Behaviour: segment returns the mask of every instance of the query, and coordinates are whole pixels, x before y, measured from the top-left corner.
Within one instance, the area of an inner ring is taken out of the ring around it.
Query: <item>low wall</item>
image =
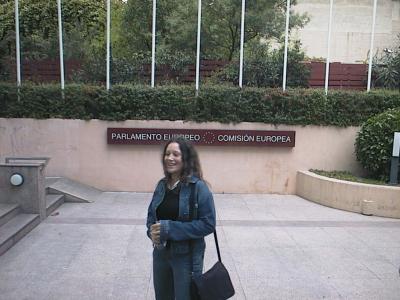
[[[306,171],[299,171],[297,174],[297,183],[296,194],[311,201],[327,206],[348,211],[385,217],[400,218],[400,187],[385,186],[369,184],[358,183],[340,180],[318,175],[314,173]]]
[[[149,192],[153,190],[157,180],[162,176],[161,157],[161,147],[148,145],[107,145],[107,127],[189,129],[263,130],[296,130],[296,144],[295,148],[225,146],[197,146],[205,177],[215,193],[265,193],[294,194],[296,190],[296,174],[298,170],[318,169],[331,170],[347,170],[360,173],[360,168],[355,159],[354,150],[354,143],[358,127],[343,128],[314,126],[299,126],[273,125],[257,123],[223,124],[213,122],[201,123],[174,121],[133,121],[117,122],[50,119],[46,120],[26,119],[8,119],[0,118],[0,159],[9,156],[43,156],[51,158],[46,168],[46,176],[64,176],[106,191],[126,191]]]
[[[44,171],[45,165],[44,163],[16,163],[0,164],[0,203],[18,204],[24,213],[35,214],[39,214],[41,220],[46,219],[46,208],[45,185]],[[24,183],[20,186],[14,186],[10,184],[10,179],[13,174],[20,174],[24,179]]]

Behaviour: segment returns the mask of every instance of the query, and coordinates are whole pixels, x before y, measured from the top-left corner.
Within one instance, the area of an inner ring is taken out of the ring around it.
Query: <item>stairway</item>
[[[0,203],[0,256],[3,254],[33,229],[40,223],[40,218],[39,214],[24,214],[18,204],[6,203]],[[64,195],[46,194],[46,216],[48,216],[54,212],[58,207],[64,203]]]

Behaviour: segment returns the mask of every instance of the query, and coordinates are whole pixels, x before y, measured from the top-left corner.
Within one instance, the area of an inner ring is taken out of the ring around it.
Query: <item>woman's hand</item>
[[[152,240],[155,245],[159,245],[160,243],[160,231],[161,225],[160,223],[156,223],[152,225],[151,225],[150,229],[150,233],[151,237]]]

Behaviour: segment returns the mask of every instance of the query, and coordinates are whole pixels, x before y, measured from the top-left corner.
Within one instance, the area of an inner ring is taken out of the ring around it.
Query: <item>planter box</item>
[[[297,171],[296,194],[304,198],[317,203],[330,207],[344,210],[354,212],[385,217],[400,218],[400,187],[396,186],[385,186],[370,184],[358,183],[340,180],[318,175],[314,173],[306,171]]]

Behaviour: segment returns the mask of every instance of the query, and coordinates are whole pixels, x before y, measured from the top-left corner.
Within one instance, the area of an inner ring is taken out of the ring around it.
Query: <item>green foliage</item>
[[[112,84],[118,84],[131,83],[142,84],[150,82],[151,62],[151,53],[135,53],[128,58],[121,57],[119,58],[113,57],[111,61],[111,78]],[[194,61],[194,58],[189,56],[184,53],[172,53],[164,49],[160,49],[157,53],[156,60],[156,75],[162,73],[163,76],[157,77],[157,84],[176,83],[185,75],[188,65]],[[93,55],[85,60],[81,70],[74,74],[72,80],[78,83],[99,83],[106,81],[106,68],[103,55]]]
[[[56,57],[58,54],[58,30],[57,7],[57,1],[39,0],[19,0],[19,11],[22,58],[31,58]],[[105,6],[103,1],[83,0],[70,0],[62,2],[62,9],[63,29],[65,34],[64,39],[67,57],[73,56],[71,52],[89,45],[87,40],[93,39],[100,34],[103,35],[105,24]],[[15,43],[15,25],[14,0],[5,0],[0,5],[0,40],[8,40],[6,47],[2,47],[2,55],[14,55]],[[86,43],[77,48],[72,46],[78,41]],[[68,45],[71,41],[72,45]]]
[[[280,47],[279,49],[271,50],[269,44],[261,44],[255,41],[247,43],[245,51],[245,60],[243,74],[243,84],[247,86],[264,87],[278,87],[282,86],[283,76],[283,69],[284,47]],[[287,75],[287,86],[296,87],[300,86],[305,87],[308,85],[308,78],[311,71],[302,63],[306,55],[301,51],[299,42],[295,42],[288,50]],[[238,86],[239,78],[239,64],[237,61],[229,64],[223,69],[215,74],[211,80],[213,83],[228,82]]]
[[[389,180],[390,162],[392,154],[393,141],[394,137],[394,132],[400,132],[400,109],[398,104],[396,109],[391,109],[370,118],[363,124],[355,142],[356,152],[357,159],[368,172],[375,178],[385,180]]]
[[[144,82],[142,74],[151,60],[152,30],[152,0],[111,0],[111,41],[112,73],[113,83]],[[64,54],[64,59],[77,59],[83,61],[83,70],[74,76],[74,82],[105,82],[105,63],[106,51],[105,42],[106,8],[105,1],[93,0],[69,0],[62,2],[62,15]],[[186,68],[188,62],[193,63],[196,51],[197,21],[197,0],[172,1],[168,0],[157,0],[156,42],[157,46],[156,59],[158,68],[168,65],[171,69],[165,81],[174,83],[180,80],[178,73]],[[240,35],[241,9],[241,1],[215,0],[204,0],[202,7],[201,58],[231,60],[238,55]],[[19,0],[20,13],[21,59],[38,60],[46,58],[58,59],[59,51],[57,8],[57,1],[39,0]],[[286,3],[278,0],[249,0],[246,5],[245,45],[249,49],[246,58],[252,53],[252,45],[267,41],[282,42],[284,31]],[[0,6],[0,79],[10,80],[9,63],[15,59],[15,20],[13,0],[2,0]],[[308,19],[306,14],[302,15],[291,12],[290,29],[304,26]],[[281,76],[271,78],[274,84],[253,84],[257,86],[275,86]],[[274,63],[281,54],[278,50],[276,57],[269,57]],[[248,82],[261,81],[254,76]],[[250,68],[260,67],[257,61]],[[281,70],[273,71],[278,75]],[[268,74],[264,74],[263,83]],[[293,79],[302,77],[293,76]]]
[[[370,184],[375,184],[384,185],[385,181],[376,180],[369,178],[359,177],[354,175],[350,172],[346,171],[340,171],[336,170],[332,171],[327,171],[314,169],[310,169],[309,171],[319,175],[331,178],[348,181],[355,182]]]
[[[129,0],[122,10],[119,21],[114,22],[118,28],[116,33],[118,37],[113,45],[115,50],[115,56],[119,58],[128,57],[136,53],[147,53],[151,51],[152,39],[152,0]],[[170,28],[167,24],[167,19],[173,10],[178,6],[180,1],[176,2],[168,0],[157,0],[157,7],[156,30],[157,47],[162,46],[164,38],[168,38],[171,34],[176,34],[170,32]]]
[[[398,41],[398,45],[396,49],[392,50],[386,49],[383,54],[379,57],[374,57],[373,69],[373,73],[375,78],[374,85],[378,87],[383,87],[392,89],[396,89],[400,90],[400,35]]]
[[[203,85],[197,98],[193,86],[177,86],[169,85],[152,88],[148,86],[134,85],[116,85],[108,92],[102,86],[78,85],[66,85],[63,98],[58,85],[31,85],[25,84],[20,88],[19,101],[16,86],[0,82],[0,117],[61,118],[118,120],[136,119],[141,120],[180,120],[202,122],[216,121],[224,123],[251,122],[257,122],[277,124],[314,125],[357,126],[372,116],[389,108],[400,107],[400,97],[399,93],[387,91],[359,92],[332,92],[326,97],[322,90],[296,89],[290,89],[283,93],[280,89],[262,88],[250,88],[240,89],[235,87],[208,85]]]
[[[239,49],[241,14],[241,1],[213,0],[202,1],[201,56],[206,58],[232,60]],[[159,0],[157,4],[157,45],[173,53],[177,51],[193,56],[196,52],[197,18],[198,0],[187,0],[179,1]],[[127,3],[120,26],[117,56],[131,54],[135,52],[143,53],[151,50],[152,10],[152,1],[132,0]],[[286,3],[278,0],[252,0],[246,2],[246,10],[245,43],[256,39],[258,43],[262,40],[280,40],[284,33]],[[290,28],[298,28],[303,26],[309,21],[306,14],[301,15],[292,12]]]

